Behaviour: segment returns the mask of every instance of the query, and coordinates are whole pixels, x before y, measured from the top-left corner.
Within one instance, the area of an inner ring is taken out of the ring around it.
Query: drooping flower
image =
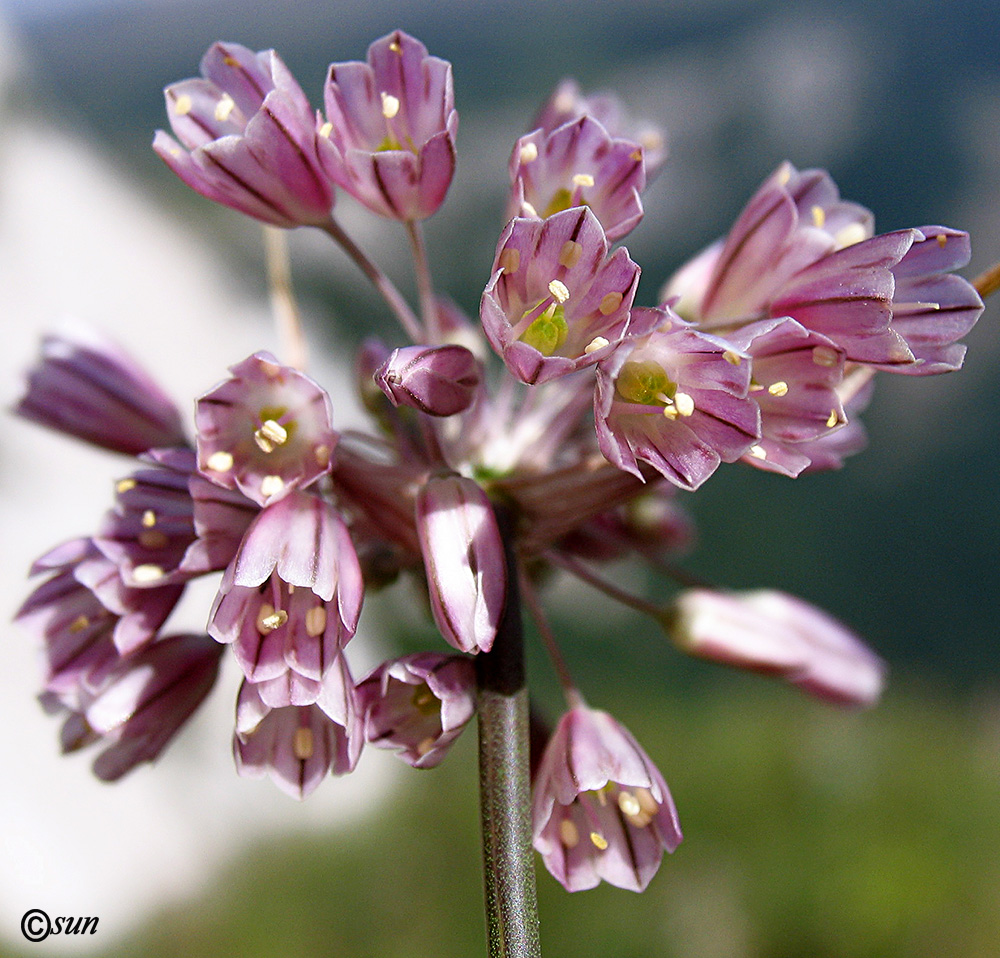
[[[433,214],[444,200],[454,172],[458,116],[455,110],[450,63],[428,55],[425,45],[398,29],[369,46],[366,64],[355,61],[331,65],[325,89],[326,122],[319,129],[319,156],[331,178],[368,208],[385,217],[406,221],[421,220]]]
[[[334,202],[334,185],[318,160],[314,115],[304,92],[273,49],[256,53],[237,44],[216,42],[201,59],[201,78],[187,79],[164,89],[169,121],[177,140],[161,130],[156,133],[153,149],[184,182],[203,196],[263,221],[281,227],[327,224]]]
[[[594,212],[611,241],[620,239],[638,224],[643,213],[640,195],[645,185],[642,148],[631,140],[613,138],[595,118],[585,115],[548,132],[539,129],[520,138],[515,145],[509,164],[512,190],[508,213],[512,216],[545,218],[565,209],[586,205]]]
[[[245,681],[238,694],[236,728],[233,745],[238,773],[246,777],[259,777],[268,774],[281,789],[293,797],[303,799],[316,788],[327,774],[342,775],[354,770],[364,743],[363,732],[357,713],[352,685],[346,680],[338,683],[339,700],[329,691],[322,700],[313,705],[272,708],[263,702],[255,685]],[[342,656],[339,663],[346,669]]]
[[[625,889],[643,891],[657,871],[664,851],[673,852],[683,839],[674,803],[662,775],[630,733],[607,713],[579,705],[564,714],[546,746],[533,783],[533,841],[548,870],[569,892],[592,888],[602,880]]]
[[[383,663],[357,685],[360,709],[365,717],[367,742],[378,747],[395,749],[402,760],[417,768],[432,768],[442,761],[449,748],[475,713],[475,677],[473,663],[466,657],[433,653],[417,653]]]
[[[595,412],[598,439],[602,453],[614,465],[642,479],[639,461],[645,462],[681,488],[696,489],[713,473],[721,461],[731,462],[741,457],[760,436],[760,413],[748,394],[751,371],[748,357],[721,339],[705,334],[680,320],[669,309],[640,311],[655,316],[658,323],[653,332],[630,341],[598,367]]]
[[[475,481],[459,476],[430,478],[416,495],[417,530],[423,557],[432,612],[436,623],[444,638],[462,652],[489,651],[496,636],[507,597],[507,572],[502,541],[493,508],[481,487]]]
[[[209,633],[220,642],[233,644],[235,655],[247,679],[254,684],[266,706],[310,705],[320,699],[329,681],[338,682],[341,652],[356,630],[363,594],[361,571],[349,532],[333,506],[316,495],[294,492],[260,512],[248,530],[239,551],[225,573],[209,623]]]
[[[172,401],[133,358],[107,337],[81,324],[75,325],[43,337],[40,362],[28,373],[27,390],[13,411],[25,418],[112,451],[137,455],[151,448],[184,445],[186,441],[179,412]]]
[[[222,648],[205,634],[185,634],[163,637],[132,656],[122,659],[106,677],[97,693],[81,714],[87,728],[100,739],[110,743],[94,761],[94,773],[104,781],[116,781],[141,762],[154,761],[211,691],[217,677]]]
[[[562,211],[544,220],[515,218],[508,224],[499,240],[491,278],[481,298],[481,317],[487,337],[515,377],[529,384],[541,383],[594,364],[611,354],[631,329],[630,310],[641,271],[621,247],[608,256],[608,240],[596,216],[586,207]]]
[[[259,352],[230,368],[231,376],[197,400],[196,412],[198,468],[205,477],[226,488],[237,489],[262,506],[294,490],[307,486],[329,471],[338,435],[333,428],[329,395],[307,375],[280,363],[268,352]]]
[[[681,649],[697,656],[735,666],[778,675],[815,696],[841,705],[870,706],[878,700],[885,678],[886,666],[857,636],[825,612],[800,599],[778,591],[764,590],[730,594],[704,589],[689,589],[680,595],[665,621],[669,634]]]

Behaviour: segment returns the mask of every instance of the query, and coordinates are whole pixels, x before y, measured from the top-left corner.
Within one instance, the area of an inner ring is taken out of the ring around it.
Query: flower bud
[[[467,348],[457,345],[413,346],[395,349],[375,374],[375,381],[394,405],[405,405],[435,416],[448,416],[464,411],[471,404],[481,380],[481,367],[474,355]]]

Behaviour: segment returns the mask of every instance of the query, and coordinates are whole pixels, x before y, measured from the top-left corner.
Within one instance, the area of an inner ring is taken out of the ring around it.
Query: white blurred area
[[[1,621],[8,623],[31,588],[25,575],[32,560],[61,541],[92,532],[112,500],[112,481],[131,471],[132,462],[18,420],[7,412],[19,393],[22,373],[33,362],[42,332],[69,316],[97,325],[116,338],[155,375],[182,408],[224,376],[226,367],[258,349],[278,349],[260,284],[229,272],[232,263],[131,183],[127,174],[64,127],[64,117],[17,117],[0,94],[0,329],[4,348],[0,357],[0,394],[4,439],[0,454]],[[9,624],[0,647],[0,753],[4,771],[0,799],[0,940],[25,947],[19,929],[22,914],[37,907],[51,915],[98,916],[97,936],[51,936],[40,950],[103,950],[156,909],[206,888],[218,866],[256,837],[272,837],[281,830],[335,828],[373,810],[385,788],[385,763],[365,761],[355,775],[327,782],[303,804],[288,798],[268,780],[248,781],[236,776],[230,746],[237,675],[225,670],[210,700],[155,767],[142,766],[116,785],[101,784],[90,772],[91,751],[64,759],[58,752],[58,722],[43,713],[35,698],[43,667],[35,641]],[[169,622],[170,630],[203,630],[214,586],[206,581]],[[328,387],[340,384],[333,397],[340,426],[348,403],[344,375],[315,361],[311,371]],[[0,85],[12,82],[18,60],[0,25]],[[353,658],[357,674],[371,664]]]

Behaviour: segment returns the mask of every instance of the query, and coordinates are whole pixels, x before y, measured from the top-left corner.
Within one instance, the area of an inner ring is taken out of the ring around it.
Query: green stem
[[[483,843],[485,897],[490,958],[539,958],[540,950],[531,827],[528,718],[528,696],[524,665],[523,635],[517,569],[511,545],[511,523],[504,509],[496,510],[506,547],[508,594],[503,616],[491,651],[476,656],[478,699],[480,790]]]

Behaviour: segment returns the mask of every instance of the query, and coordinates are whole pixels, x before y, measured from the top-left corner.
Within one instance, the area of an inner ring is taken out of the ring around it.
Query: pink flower
[[[153,142],[154,150],[185,183],[205,197],[279,227],[327,224],[334,202],[334,185],[323,169],[317,157],[315,124],[312,109],[298,84],[274,50],[255,52],[237,44],[215,43],[201,61],[202,78],[188,79],[165,88],[168,115],[176,140],[160,129]]]
[[[410,221],[423,219],[433,214],[444,200],[454,172],[458,115],[454,108],[451,67],[446,61],[428,55],[425,45],[398,29],[369,46],[367,64],[355,61],[331,65],[325,89],[326,122],[319,129],[319,156],[330,177],[368,208],[385,217]]]
[[[662,775],[627,730],[606,713],[578,705],[563,716],[544,751],[533,785],[533,841],[548,870],[570,892],[594,887],[602,880],[626,889],[642,892],[658,869],[664,850],[672,853],[683,839],[675,807]]]
[[[849,630],[826,613],[796,597],[772,589],[730,594],[695,588],[681,594],[668,621],[670,635],[678,646],[694,655],[743,668],[777,674],[815,696],[842,705],[871,706],[879,699],[885,676],[885,664]]]

